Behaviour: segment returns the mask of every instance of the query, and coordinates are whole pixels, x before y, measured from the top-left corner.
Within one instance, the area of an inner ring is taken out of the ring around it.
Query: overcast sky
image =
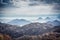
[[[57,8],[54,7],[57,5],[57,3],[56,4],[55,3],[54,4],[48,4],[48,3],[47,4],[44,4],[44,2],[41,3],[36,1],[33,2],[29,2],[29,1],[21,1],[20,0],[17,2],[14,1],[14,4],[13,4],[15,6],[14,8],[13,7],[6,7],[6,8],[2,8],[0,9],[0,16],[7,16],[7,17],[20,17],[20,16],[27,16],[28,17],[28,16],[55,15],[55,14],[59,14],[60,12],[59,11],[60,11],[60,9],[59,9],[60,8],[59,6],[57,7]],[[29,3],[32,3],[33,4],[33,6],[29,5]],[[59,8],[58,7],[59,7]],[[58,8],[58,9],[57,8]],[[59,9],[59,10],[58,9]]]

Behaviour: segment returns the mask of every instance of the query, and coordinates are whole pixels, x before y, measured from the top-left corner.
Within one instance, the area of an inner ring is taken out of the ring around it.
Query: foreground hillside
[[[12,37],[15,38],[20,37],[26,35],[39,35],[50,31],[50,30],[53,26],[49,24],[45,23],[33,23],[25,25],[21,27],[19,26],[6,24],[4,23],[0,23],[0,33],[7,34],[8,34]]]
[[[31,36],[27,35],[20,37],[14,39],[12,38],[8,35],[4,34],[0,34],[0,40],[60,40],[60,33],[54,32],[48,32],[50,33],[46,33],[42,35],[33,35]]]
[[[20,37],[19,37],[14,40],[60,40],[60,26],[55,26],[54,29],[53,27],[51,32],[48,32],[41,35],[33,35],[31,36],[27,35]]]
[[[12,39],[9,35],[3,34],[0,33],[0,40],[12,40]]]
[[[50,24],[44,23],[33,23],[25,25],[21,27],[19,26],[13,25],[2,23],[0,23],[0,40],[60,40],[60,26],[55,26],[55,27]]]
[[[44,34],[43,35],[33,36],[25,36],[15,39],[18,40],[60,40],[60,33],[52,32]]]

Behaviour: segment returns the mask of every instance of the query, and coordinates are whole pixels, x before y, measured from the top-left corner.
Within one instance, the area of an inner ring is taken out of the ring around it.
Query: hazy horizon
[[[52,18],[51,20],[53,20],[53,19],[58,19],[58,17],[60,17],[60,5],[59,5],[60,3],[59,3],[60,1],[59,0],[55,2],[55,1],[47,1],[47,0],[45,0],[45,1],[43,0],[42,2],[41,0],[36,0],[36,1],[35,0],[0,0],[0,4],[1,6],[0,6],[0,19],[3,19],[4,20],[4,19],[9,19],[12,20],[12,19],[26,19],[26,20],[37,20],[39,17],[42,17],[44,20],[46,17],[51,17]],[[8,22],[9,20],[7,20]],[[57,16],[55,17],[55,16]],[[48,2],[48,3],[47,3]],[[60,19],[60,18],[59,19]]]

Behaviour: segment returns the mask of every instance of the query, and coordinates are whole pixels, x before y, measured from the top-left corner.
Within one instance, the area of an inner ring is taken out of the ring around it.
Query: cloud
[[[41,5],[29,7],[28,5],[28,7],[16,8],[10,8],[2,9],[4,10],[0,12],[3,13],[5,13],[6,17],[8,15],[9,16],[10,14],[10,16],[14,15],[17,16],[15,15],[19,16],[23,15],[24,17],[24,15],[28,16],[32,16],[41,15],[48,15],[53,14],[52,11],[53,6],[49,5],[47,5],[41,4]]]
[[[59,5],[60,1],[60,0],[41,0],[41,1],[46,3],[49,4],[58,3]]]
[[[59,1],[56,1],[56,0],[55,1],[54,0],[50,0],[48,1],[48,0],[43,0],[42,2],[41,0],[31,1],[31,2],[30,1],[17,1],[16,4],[14,4],[14,6],[18,6],[16,8],[15,7],[13,8],[13,7],[11,7],[11,4],[9,8],[7,7],[8,5],[6,6],[6,8],[3,9],[1,10],[0,10],[1,12],[0,13],[3,13],[2,15],[4,15],[4,16],[10,16],[11,17],[11,16],[38,16],[38,15],[53,15],[54,14],[54,15],[57,14],[57,12],[60,10],[59,8],[60,8],[60,7],[58,7],[59,5],[56,7],[56,4],[55,3],[59,3]],[[34,4],[31,6],[29,4],[31,4],[31,3]],[[9,1],[7,1],[9,3]],[[48,4],[47,2],[49,2]],[[5,0],[6,1],[6,0]],[[14,2],[15,3],[15,2]],[[52,3],[51,3],[52,2]],[[45,3],[45,4],[44,3]],[[54,4],[53,3],[54,3]],[[11,7],[11,8],[10,7]],[[18,7],[18,8],[17,8]],[[57,10],[57,11],[56,10]],[[56,12],[55,12],[56,11]]]
[[[52,9],[59,11],[60,9],[60,0],[42,0],[44,1],[40,0],[43,2],[47,4],[55,5],[54,6],[54,8]]]

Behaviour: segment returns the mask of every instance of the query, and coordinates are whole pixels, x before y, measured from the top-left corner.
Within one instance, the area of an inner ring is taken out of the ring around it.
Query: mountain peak
[[[12,21],[26,21],[28,20],[22,19],[15,19]]]
[[[46,19],[50,19],[50,17],[46,17]]]
[[[44,19],[41,17],[37,18],[40,19]]]
[[[19,25],[24,25],[30,23],[30,21],[23,19],[15,19],[13,20],[7,23],[10,23],[8,24]]]
[[[60,22],[58,20],[54,20],[54,22]]]
[[[48,24],[52,24],[54,26],[59,26],[60,25],[60,21],[59,20],[55,20],[51,22],[48,22]]]

